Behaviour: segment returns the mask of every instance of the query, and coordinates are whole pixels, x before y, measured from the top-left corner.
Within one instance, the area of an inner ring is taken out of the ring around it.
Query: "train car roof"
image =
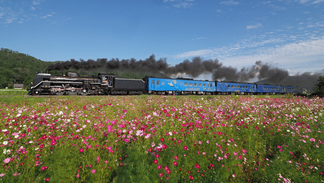
[[[150,78],[161,79],[170,79],[174,80],[174,79],[178,80],[182,80],[195,81],[203,81],[210,82],[214,82],[216,81],[202,80],[195,80],[191,78],[166,78],[151,76],[146,76],[142,79]]]

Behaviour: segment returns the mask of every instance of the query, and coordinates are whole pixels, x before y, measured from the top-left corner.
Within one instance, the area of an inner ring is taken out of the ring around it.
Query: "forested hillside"
[[[36,74],[36,71],[46,71],[46,68],[50,65],[54,63],[52,62],[45,62],[35,58],[27,54],[19,53],[20,52],[10,50],[5,48],[1,48],[0,53],[0,88],[4,88],[15,83],[18,84],[24,84],[25,87],[29,86],[33,79]]]
[[[68,71],[73,71],[77,72],[82,76],[96,75],[100,72],[105,73],[114,73],[117,77],[132,78],[140,79],[147,75],[159,77],[168,77],[159,72],[157,67],[163,66],[166,67],[166,61],[161,59],[156,61],[153,55],[145,61],[136,61],[135,59],[127,60],[123,60],[113,59],[109,61],[106,59],[89,60],[85,61],[81,59],[77,61],[73,59],[65,61],[46,62],[26,54],[4,48],[1,48],[0,53],[0,88],[4,88],[9,86],[13,86],[13,84],[24,84],[25,88],[29,87],[37,71],[40,72],[47,72],[53,75],[62,75]],[[136,62],[136,68],[134,65]]]

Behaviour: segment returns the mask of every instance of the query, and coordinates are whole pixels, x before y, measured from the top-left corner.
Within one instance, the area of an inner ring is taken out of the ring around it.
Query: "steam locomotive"
[[[164,78],[156,78],[152,76],[147,76],[142,79],[129,79],[117,77],[113,74],[100,73],[96,76],[86,77],[80,77],[78,73],[74,72],[68,72],[62,76],[53,76],[47,73],[38,73],[34,78],[34,80],[31,86],[28,90],[30,95],[119,95],[117,94],[126,95],[157,94],[169,94],[184,95],[188,94],[193,95],[203,95],[226,94],[274,94],[297,93],[301,93],[301,88],[292,86],[261,85],[246,83],[222,82],[203,80],[197,80],[181,78],[174,79]]]

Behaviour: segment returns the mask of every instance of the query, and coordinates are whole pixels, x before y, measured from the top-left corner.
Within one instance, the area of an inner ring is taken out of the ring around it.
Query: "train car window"
[[[185,83],[184,86],[188,86],[188,83]]]
[[[152,80],[152,85],[154,85],[154,80]]]
[[[230,85],[227,86],[230,87]]]
[[[206,85],[207,84],[203,84],[204,88]]]
[[[200,82],[199,87],[201,87],[201,83]]]
[[[189,83],[189,86],[192,86],[192,83]]]
[[[165,82],[162,82],[162,85],[165,85]]]
[[[160,81],[157,81],[157,85],[160,85]]]
[[[195,88],[197,85],[197,83],[194,83]]]

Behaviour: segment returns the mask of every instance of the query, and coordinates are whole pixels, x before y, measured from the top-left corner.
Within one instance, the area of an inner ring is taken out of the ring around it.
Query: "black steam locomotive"
[[[80,77],[78,73],[74,72],[68,72],[62,76],[53,76],[47,73],[38,73],[35,77],[33,82],[29,90],[29,95],[99,95],[116,94],[120,94],[127,95],[125,94],[136,95],[140,95],[145,92],[145,84],[143,80],[139,79],[134,79],[118,78],[113,74],[99,73],[98,76],[86,77]]]

